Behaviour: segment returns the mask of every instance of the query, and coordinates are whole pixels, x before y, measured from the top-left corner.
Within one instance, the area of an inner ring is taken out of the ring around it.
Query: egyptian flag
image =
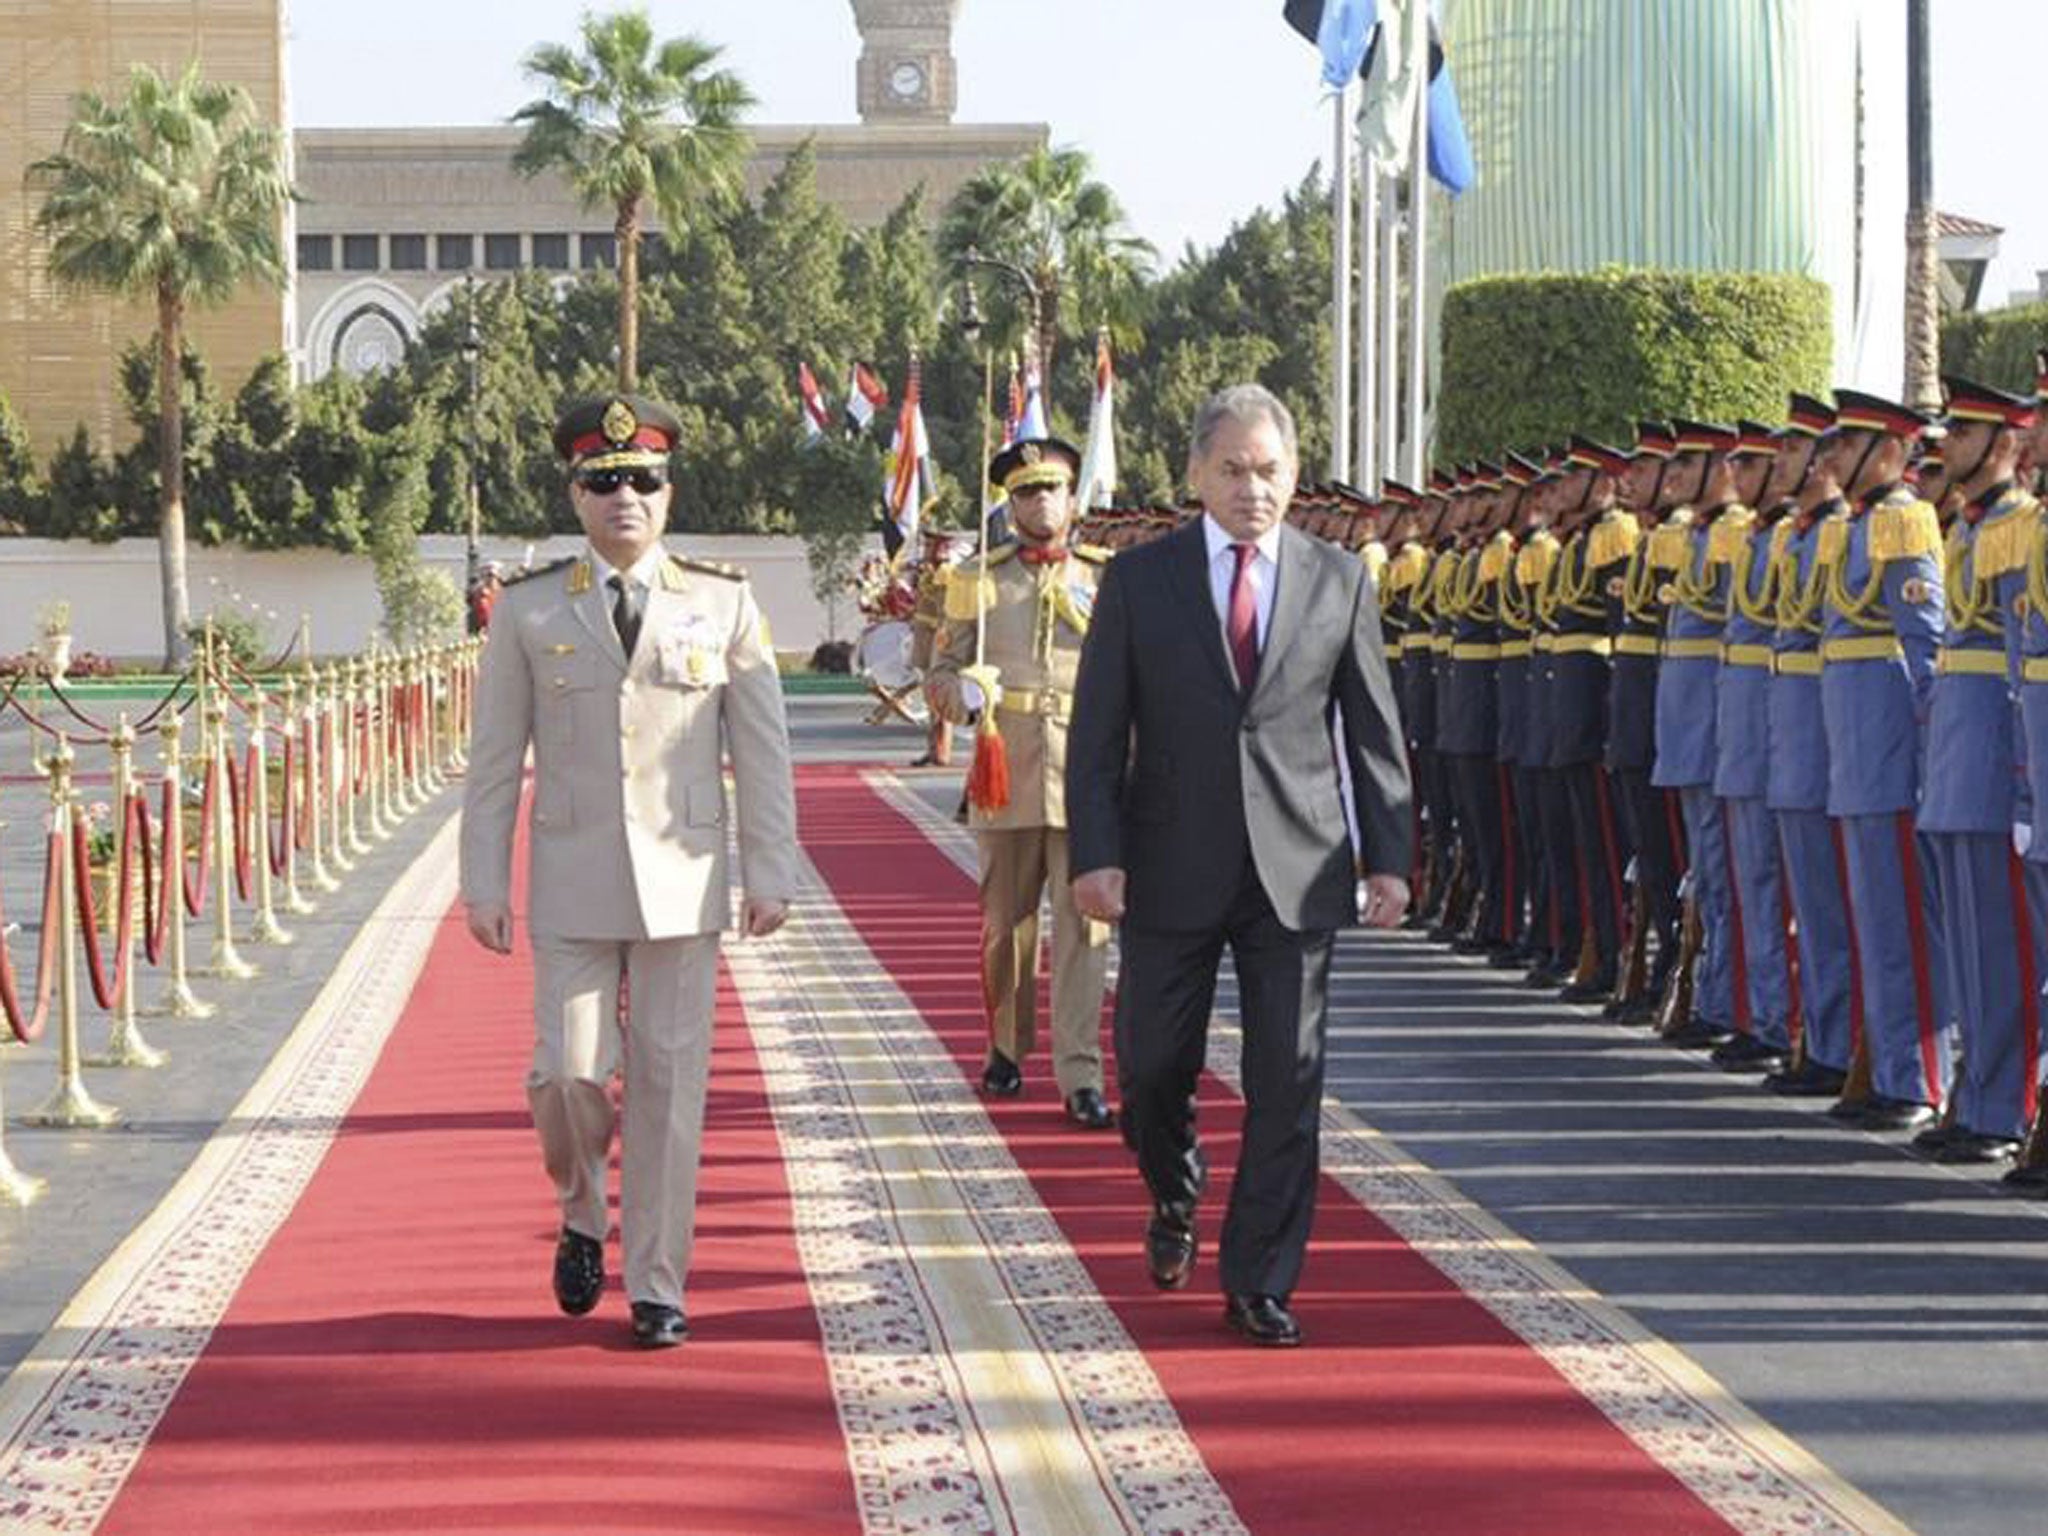
[[[887,389],[868,365],[858,361],[853,364],[849,380],[845,410],[847,431],[850,436],[857,436],[865,432],[879,410],[890,402]]]
[[[804,417],[805,445],[813,445],[823,438],[830,424],[830,414],[815,377],[807,363],[800,362],[798,386]]]
[[[920,404],[921,385],[919,364],[913,358],[885,469],[884,494],[886,509],[884,540],[892,558],[898,550],[915,546],[922,502],[931,489],[930,444]]]
[[[1086,509],[1112,506],[1118,472],[1114,435],[1113,397],[1114,373],[1109,337],[1106,330],[1098,333],[1096,383],[1077,491],[1079,505]]]

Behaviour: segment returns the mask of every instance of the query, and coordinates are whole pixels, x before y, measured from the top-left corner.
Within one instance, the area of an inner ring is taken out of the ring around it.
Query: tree
[[[950,263],[957,263],[969,250],[1022,267],[1037,288],[1040,306],[1035,346],[1042,374],[1049,388],[1056,349],[1061,336],[1091,335],[1098,324],[1109,323],[1120,345],[1132,340],[1139,299],[1156,255],[1151,244],[1124,232],[1124,212],[1111,190],[1090,177],[1091,164],[1084,150],[1040,148],[1015,161],[987,166],[962,185],[949,204],[939,233],[939,248]],[[1006,293],[990,302],[991,315],[1014,335],[1015,295]]]
[[[681,234],[704,203],[723,204],[736,190],[748,147],[738,120],[754,99],[734,73],[710,68],[722,50],[691,35],[656,44],[646,11],[628,10],[606,15],[584,15],[581,53],[559,44],[540,45],[527,55],[525,71],[546,93],[513,115],[528,128],[512,162],[523,175],[562,172],[585,205],[613,212],[619,265],[617,387],[632,390],[638,382],[638,299],[642,204],[651,200],[672,238]]]
[[[282,132],[261,122],[246,91],[202,78],[196,60],[173,81],[140,64],[130,70],[126,96],[112,100],[91,92],[78,95],[60,150],[29,168],[47,190],[35,222],[51,240],[49,271],[62,286],[154,301],[157,345],[159,518],[166,665],[181,667],[189,651],[186,578],[183,425],[181,394],[184,320],[190,307],[222,304],[252,279],[280,288],[287,277],[280,247],[281,214],[292,197]]]
[[[35,462],[33,448],[27,429],[4,396],[0,396],[0,535],[39,531],[47,514],[47,493]]]

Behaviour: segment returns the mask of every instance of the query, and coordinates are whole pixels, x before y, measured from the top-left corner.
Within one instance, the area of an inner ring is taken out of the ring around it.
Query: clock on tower
[[[864,123],[949,123],[957,106],[957,76],[950,35],[962,0],[851,0],[863,47],[857,66],[857,107]]]

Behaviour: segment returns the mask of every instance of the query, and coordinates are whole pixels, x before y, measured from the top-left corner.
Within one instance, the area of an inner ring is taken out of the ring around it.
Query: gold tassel
[[[1735,507],[1727,510],[1715,521],[1709,532],[1709,564],[1732,566],[1747,541],[1756,516],[1749,508]]]
[[[993,709],[984,708],[977,734],[973,759],[966,783],[966,797],[975,809],[985,812],[996,812],[1008,807],[1011,795],[1010,772],[1005,743],[995,722]]]
[[[1599,569],[1615,563],[1633,554],[1641,539],[1640,523],[1631,513],[1618,509],[1605,516],[1593,526],[1588,542],[1588,560],[1590,568]]]
[[[1875,508],[1870,513],[1869,552],[1873,566],[1904,559],[1937,557],[1942,550],[1942,535],[1936,510],[1924,500],[1901,500]]]
[[[1848,514],[1838,512],[1829,515],[1821,525],[1817,548],[1817,561],[1821,566],[1837,567],[1845,557],[1849,538],[1850,526]]]
[[[2019,510],[1986,522],[1977,535],[1974,556],[1974,574],[1981,580],[1990,580],[2022,568],[2026,565],[2033,541],[2044,527],[2040,504],[2030,501]]]
[[[1480,557],[1478,574],[1481,581],[1488,582],[1497,581],[1507,568],[1513,551],[1513,539],[1511,534],[1503,530],[1494,534],[1485,547]]]

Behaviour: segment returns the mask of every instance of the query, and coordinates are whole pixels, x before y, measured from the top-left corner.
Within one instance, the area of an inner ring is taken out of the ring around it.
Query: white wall
[[[112,545],[8,538],[0,540],[0,653],[25,651],[36,638],[36,611],[53,596],[70,600],[75,648],[121,658],[157,659],[163,650],[158,550],[154,540],[126,539]],[[266,552],[193,546],[188,548],[188,593],[195,618],[221,605],[262,611],[271,647],[281,650],[302,615],[310,621],[314,650],[329,654],[360,648],[378,627],[381,611],[369,558],[316,550]],[[807,652],[828,634],[828,614],[813,596],[804,546],[797,537],[684,537],[666,541],[678,553],[732,563],[746,569],[771,625],[777,650]],[[498,539],[484,540],[484,556],[512,569],[531,557],[538,564],[581,550],[581,538],[565,536],[536,545]],[[421,540],[423,558],[461,586],[466,548],[458,536],[431,536]],[[837,605],[837,638],[852,638],[861,626],[850,595]]]

